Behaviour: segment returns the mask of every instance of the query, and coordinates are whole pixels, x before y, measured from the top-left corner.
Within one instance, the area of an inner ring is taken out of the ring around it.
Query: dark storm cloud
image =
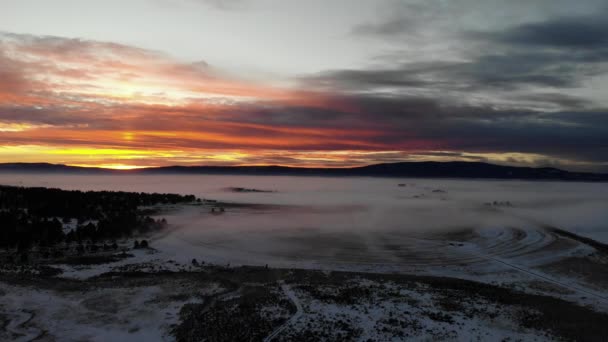
[[[373,91],[381,87],[410,89],[439,89],[448,91],[463,90],[472,91],[490,89],[509,91],[527,87],[569,88],[579,86],[587,78],[608,72],[608,34],[608,7],[605,6],[591,14],[574,16],[561,15],[506,27],[501,30],[471,31],[447,24],[448,37],[461,48],[462,58],[455,63],[452,58],[443,59],[439,56],[425,63],[407,61],[398,51],[385,58],[385,65],[359,70],[332,70],[310,77],[306,81],[316,85],[344,91]],[[352,30],[353,35],[372,36],[390,40],[395,46],[411,44],[419,41],[408,41],[405,36],[415,33],[422,27],[428,27],[428,21],[437,21],[438,25],[452,22],[445,14],[453,15],[459,11],[450,5],[429,2],[424,4],[396,4],[383,20],[358,25]]]
[[[384,63],[364,69],[331,70],[301,79],[305,85],[348,95],[361,111],[350,117],[350,121],[383,127],[385,134],[369,139],[377,143],[406,148],[409,142],[433,142],[435,150],[463,151],[481,153],[500,153],[515,152],[545,155],[548,164],[552,157],[599,164],[608,162],[608,109],[595,107],[593,101],[570,94],[566,89],[580,86],[592,77],[606,74],[608,58],[608,25],[603,12],[585,17],[559,17],[508,27],[502,31],[475,32],[456,32],[464,49],[460,60],[439,57],[427,62],[409,62],[398,51],[381,59]],[[416,30],[409,14],[400,18],[390,17],[386,22],[359,26],[352,33],[376,36],[395,41]],[[476,95],[481,96],[482,101],[473,102],[468,101]]]
[[[603,49],[608,48],[608,20],[605,19],[608,11],[604,11],[592,16],[562,17],[549,19],[545,21],[536,23],[529,23],[514,27],[505,31],[490,33],[485,35],[490,39],[506,44],[561,48],[592,49]]]
[[[531,82],[557,87],[565,87],[575,85],[582,79],[608,71],[605,64],[608,60],[608,10],[603,10],[591,16],[563,17],[551,18],[541,22],[528,23],[506,29],[501,31],[468,33],[469,38],[484,40],[496,49],[505,51],[500,55],[486,55],[478,58],[478,70],[489,70],[495,66],[496,73],[513,71],[515,75],[532,76]],[[545,78],[535,78],[541,75]]]
[[[446,71],[448,76],[456,80],[461,80],[470,84],[472,88],[493,87],[511,89],[524,85],[537,85],[553,87],[568,87],[576,84],[583,75],[577,65],[564,63],[560,56],[533,52],[520,52],[501,55],[486,55],[478,57],[472,62],[455,65]]]
[[[366,95],[350,95],[329,97],[323,107],[283,105],[279,103],[262,106],[253,104],[237,106],[230,109],[225,117],[236,122],[246,122],[280,126],[319,128],[359,128],[374,127],[382,129],[386,129],[395,123],[404,121],[431,118],[442,114],[439,103],[435,99],[418,97],[397,97]]]
[[[532,103],[536,103],[542,106],[554,106],[566,109],[575,109],[588,108],[592,107],[592,103],[590,100],[575,96],[559,93],[536,93],[534,94],[520,94],[516,96],[506,96],[506,98],[515,101],[520,101]]]
[[[470,61],[459,62],[441,61],[422,63],[405,63],[394,66],[359,70],[331,70],[323,73],[302,78],[305,83],[311,86],[343,91],[374,91],[382,88],[403,89],[483,90],[489,88],[513,90],[523,86],[544,86],[556,88],[573,87],[588,77],[604,72],[607,66],[597,64],[585,63],[585,56],[573,56],[567,53],[559,53],[536,51],[519,51],[500,54],[489,54],[471,57]]]
[[[519,25],[500,31],[468,34],[471,39],[482,38],[491,48],[502,52],[498,54],[487,54],[478,56],[470,66],[470,72],[483,85],[499,85],[503,86],[523,84],[540,85],[559,88],[576,86],[582,81],[592,76],[608,72],[605,62],[608,62],[608,23],[605,19],[608,11],[604,10],[591,16],[563,17],[551,18],[544,21]]]
[[[370,146],[409,150],[418,148],[427,149],[493,153],[508,152],[521,152],[541,154],[564,158],[579,159],[595,162],[608,162],[608,110],[568,111],[549,113],[540,111],[496,109],[489,105],[448,105],[435,98],[417,97],[394,97],[367,95],[350,95],[335,100],[339,103],[349,102],[352,110],[329,106],[323,109],[309,107],[271,106],[260,108],[245,106],[231,109],[233,121],[255,123],[269,127],[298,127],[315,128],[319,131],[342,128],[345,132],[368,129],[376,133],[365,136],[346,134],[339,138],[356,139],[362,143],[357,149],[374,149]],[[315,146],[320,150],[332,149],[337,146],[331,144]],[[253,130],[252,134],[256,135],[265,133]]]
[[[330,71],[316,76],[311,76],[304,79],[312,86],[318,86],[326,88],[338,87],[343,89],[358,90],[362,88],[387,87],[421,87],[427,85],[428,83],[417,77],[415,70],[408,70],[397,68],[390,68],[388,69],[366,70],[358,70],[354,69]],[[408,71],[414,71],[409,74]]]

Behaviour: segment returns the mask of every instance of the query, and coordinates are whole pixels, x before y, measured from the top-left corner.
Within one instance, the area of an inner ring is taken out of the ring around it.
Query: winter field
[[[149,237],[151,249],[131,250],[132,240],[118,242],[132,256],[116,261],[89,265],[73,264],[52,264],[53,272],[35,267],[28,270],[3,269],[0,280],[0,340],[94,340],[98,341],[167,340],[383,340],[601,340],[608,334],[608,184],[588,183],[414,179],[175,175],[150,176],[48,175],[0,174],[0,184],[86,190],[111,190],[189,194],[208,200],[199,205],[164,206],[159,216],[167,219],[169,227]]]

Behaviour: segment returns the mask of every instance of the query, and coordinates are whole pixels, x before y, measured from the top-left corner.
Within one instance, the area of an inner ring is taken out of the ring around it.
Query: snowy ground
[[[351,264],[323,264],[324,271],[298,269],[255,268],[221,265],[174,261],[175,250],[140,249],[128,251],[134,256],[115,262],[98,265],[50,265],[64,271],[57,276],[45,276],[43,272],[18,273],[1,269],[0,282],[0,340],[134,341],[201,340],[240,340],[247,336],[254,340],[277,341],[302,340],[396,340],[448,340],[467,341],[500,340],[543,341],[582,335],[578,340],[595,340],[601,334],[608,333],[608,305],[605,282],[591,282],[585,274],[566,272],[545,267],[561,260],[578,259],[577,270],[593,265],[608,271],[607,253],[571,239],[548,231],[531,237],[516,230],[496,230],[483,233],[452,234],[444,249],[459,256],[458,262],[400,265],[371,265]],[[505,253],[489,253],[481,248],[488,237],[489,233],[494,247],[519,241],[552,241],[540,243],[544,248],[532,248],[527,258],[515,250],[526,250],[532,243],[506,249]],[[583,321],[566,324],[570,319]],[[336,272],[341,267],[349,273]],[[551,259],[544,254],[555,253]]]
[[[437,340],[460,340],[464,341],[499,340],[510,338],[514,340],[537,341],[551,340],[544,332],[520,327],[513,316],[517,315],[517,308],[498,306],[481,298],[469,297],[468,304],[455,308],[442,307],[440,297],[423,286],[412,288],[393,283],[353,280],[341,287],[332,287],[318,286],[312,292],[301,289],[294,291],[294,298],[300,302],[303,310],[296,320],[289,322],[284,334],[278,340],[298,339],[315,331],[320,338],[328,338],[333,340],[350,339],[381,341],[393,340],[426,341],[430,338]],[[350,302],[336,300],[342,290],[371,289],[371,294]]]
[[[197,295],[211,294],[218,290],[218,285],[210,282],[209,286],[187,291],[176,289],[174,283],[165,283],[157,285],[133,286],[126,284],[117,284],[110,286],[91,287],[83,285],[77,290],[66,286],[60,289],[35,288],[0,282],[0,316],[10,320],[4,331],[0,331],[0,340],[28,341],[36,340],[89,341],[165,341],[171,337],[167,335],[172,325],[178,322],[180,309],[184,304],[200,302]]]
[[[55,175],[43,181],[23,177],[11,179],[26,185],[41,185],[88,190],[102,189],[188,193],[244,205],[206,203],[202,206],[186,206],[163,212],[171,227],[156,236],[147,237],[152,248],[127,251],[133,256],[113,262],[95,265],[51,264],[63,273],[49,278],[37,269],[26,274],[18,268],[0,267],[0,340],[156,340],[199,340],[205,336],[246,336],[248,329],[255,332],[256,340],[283,340],[307,338],[314,340],[502,340],[553,340],[571,333],[541,322],[564,319],[577,312],[600,329],[608,326],[608,253],[600,247],[557,233],[552,226],[608,242],[608,185],[602,184],[500,181],[407,180],[406,186],[398,187],[399,180],[375,179],[325,179],[319,178],[180,176],[179,180],[154,177],[92,179],[82,175],[65,180]],[[224,191],[231,186],[277,190],[272,193],[237,193]],[[546,318],[547,310],[565,312],[562,316]],[[226,206],[225,213],[211,213],[212,206]],[[531,303],[507,301],[495,293]],[[231,316],[243,323],[231,326]],[[475,285],[459,283],[458,279],[473,281]],[[71,229],[74,223],[66,221],[64,229]],[[172,188],[158,188],[169,181]],[[254,265],[260,268],[239,268],[243,265]],[[587,337],[596,336],[590,327]],[[447,285],[436,279],[450,279]]]

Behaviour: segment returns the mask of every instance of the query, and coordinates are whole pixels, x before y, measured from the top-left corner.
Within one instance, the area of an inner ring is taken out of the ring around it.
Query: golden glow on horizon
[[[152,166],[130,165],[126,164],[66,164],[70,166],[86,167],[90,167],[101,168],[119,170],[128,170],[141,169],[151,167],[155,167],[153,166]]]
[[[273,165],[307,167],[351,167],[386,162],[413,161],[484,161],[502,164],[510,164],[514,163],[532,166],[547,160],[546,156],[529,153],[472,153],[448,151],[432,151],[431,155],[423,153],[390,150],[384,151],[360,151],[352,150],[318,151],[266,150],[215,150],[193,149],[170,150],[154,149],[147,150],[85,147],[80,148],[64,147],[53,147],[34,145],[21,145],[19,146],[0,146],[0,163],[25,162],[43,162],[88,167],[96,167],[120,170],[126,170],[150,167],[177,165],[193,166],[198,165]],[[551,159],[555,163],[567,163],[583,167],[588,165],[565,159]]]

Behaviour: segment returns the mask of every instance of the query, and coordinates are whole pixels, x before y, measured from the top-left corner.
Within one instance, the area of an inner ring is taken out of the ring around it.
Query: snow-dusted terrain
[[[0,281],[0,322],[6,322],[2,338],[28,339],[53,336],[62,340],[164,340],[179,337],[197,340],[185,332],[222,335],[209,326],[196,326],[201,319],[217,319],[237,313],[249,317],[238,304],[254,294],[266,299],[254,309],[264,313],[253,325],[262,340],[296,340],[308,334],[327,339],[388,340],[498,340],[509,337],[515,340],[551,340],[560,335],[546,335],[551,326],[538,328],[522,326],[522,311],[543,309],[543,297],[529,297],[541,303],[531,309],[519,307],[517,302],[496,302],[494,297],[476,296],[466,284],[451,283],[449,291],[460,291],[467,295],[456,302],[445,296],[445,289],[429,284],[426,279],[465,279],[495,289],[556,299],[558,308],[586,308],[584,314],[608,313],[608,253],[601,247],[563,233],[568,232],[608,243],[608,184],[547,182],[353,178],[204,176],[122,176],[0,175],[0,184],[55,187],[85,190],[119,190],[189,194],[221,201],[167,208],[159,215],[168,219],[170,228],[149,238],[152,249],[130,250],[131,257],[99,265],[58,264],[57,286],[37,286],[30,280],[19,283]],[[316,272],[352,272],[337,286],[330,277],[312,286],[305,280]],[[151,278],[139,283],[128,276],[133,272],[156,276],[158,284]],[[230,187],[273,190],[273,192],[227,192]],[[355,303],[340,301],[343,292],[363,296]],[[322,332],[337,321],[343,327],[326,336]],[[235,267],[243,265],[260,266],[252,274]],[[381,274],[387,278],[373,279],[361,278],[360,274]],[[300,269],[296,275],[272,269]],[[391,280],[391,275],[424,277]],[[189,278],[188,274],[206,274],[207,279]],[[460,310],[448,311],[445,305],[457,305]],[[15,270],[2,270],[10,280]],[[107,277],[116,277],[116,285],[108,284]],[[213,207],[223,207],[225,212],[210,212]],[[179,274],[174,280],[166,274]],[[120,243],[130,247],[131,240]]]

